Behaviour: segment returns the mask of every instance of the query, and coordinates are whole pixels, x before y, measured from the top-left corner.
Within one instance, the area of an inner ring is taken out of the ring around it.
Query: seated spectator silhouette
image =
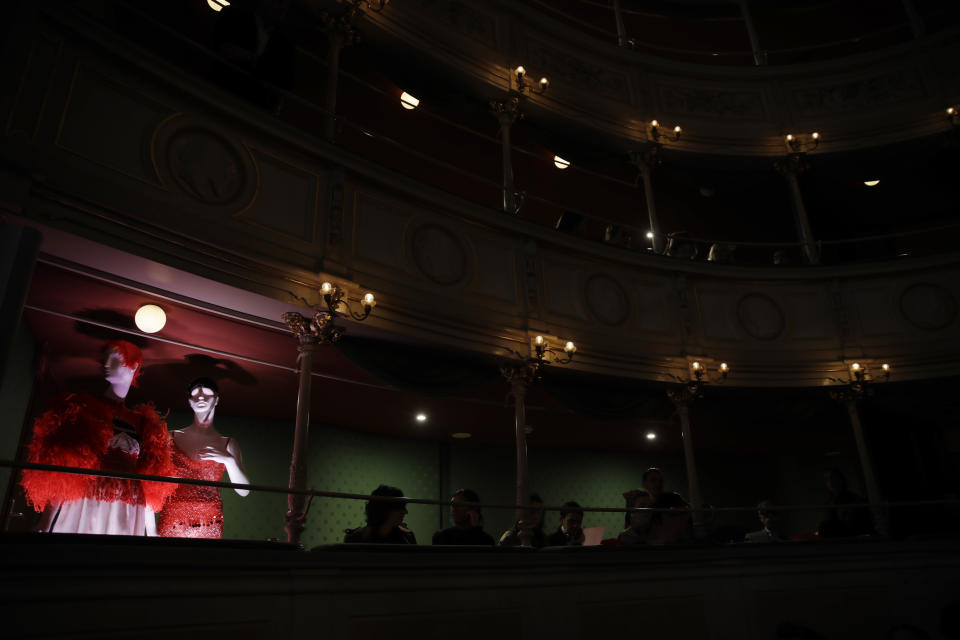
[[[662,471],[656,467],[650,467],[643,473],[642,480],[643,489],[648,493],[654,501],[664,492],[664,484]]]
[[[629,545],[647,544],[653,519],[653,512],[645,511],[632,511],[625,513],[625,530],[620,534],[618,539],[621,544]],[[626,503],[626,508],[650,508],[653,504],[653,499],[647,490],[636,489],[623,493]]]
[[[560,525],[558,529],[547,538],[547,546],[582,546],[584,542],[585,538],[582,526],[584,515],[580,505],[574,501],[568,501],[562,505],[563,509],[560,513]]]
[[[781,541],[785,539],[781,534],[779,526],[777,513],[769,508],[776,506],[771,500],[762,500],[757,507],[758,511],[757,513],[761,526],[760,530],[752,532],[746,534],[745,541],[752,543],[764,543]]]
[[[433,534],[432,545],[494,545],[494,539],[483,530],[483,520],[481,511],[479,507],[468,505],[463,503],[480,503],[480,497],[476,492],[470,489],[458,489],[451,500],[450,513],[455,525],[438,531]]]
[[[523,520],[517,522],[514,526],[503,533],[499,541],[499,546],[518,546],[522,544],[521,532],[525,530],[530,541],[530,546],[534,548],[540,548],[546,545],[546,536],[543,530],[544,511],[542,498],[535,493],[530,496],[528,503],[531,507],[524,512]]]
[[[390,501],[370,500],[365,504],[366,526],[353,529],[345,530],[344,543],[353,543],[416,544],[415,534],[402,522],[407,513],[406,504],[401,501]],[[401,489],[386,485],[381,485],[371,492],[371,496],[404,497]]]
[[[669,511],[654,512],[651,521],[647,542],[653,544],[673,544],[693,540],[692,515],[689,506],[680,495],[674,492],[662,492],[653,502],[652,507],[660,509],[668,509]]]
[[[843,506],[865,504],[865,499],[849,490],[845,476],[839,469],[829,468],[824,471],[824,481],[829,494],[828,503],[834,506],[828,510],[824,519],[819,525],[818,530],[819,535],[824,538],[856,536],[873,533],[873,523],[869,509],[865,506]]]

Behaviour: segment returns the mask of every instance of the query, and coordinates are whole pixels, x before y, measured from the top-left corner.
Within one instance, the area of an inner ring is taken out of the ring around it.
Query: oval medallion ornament
[[[772,340],[778,338],[783,331],[785,322],[783,312],[777,303],[767,295],[753,293],[741,298],[737,306],[737,315],[739,323],[744,331],[750,336],[759,340]]]
[[[228,141],[213,132],[196,128],[178,130],[169,140],[167,154],[170,172],[182,190],[196,199],[209,204],[226,204],[239,196],[246,183],[246,176],[243,163],[238,154]]]
[[[912,285],[905,289],[900,298],[900,306],[902,315],[913,325],[924,330],[938,330],[946,327],[953,322],[957,314],[957,304],[956,300],[950,291],[941,286],[928,283],[921,283]]]
[[[429,280],[442,285],[452,285],[462,280],[466,274],[467,266],[466,253],[462,244],[456,236],[446,229],[434,224],[425,224],[417,229],[412,236],[412,257],[417,267]]]
[[[628,319],[629,313],[628,297],[622,286],[610,276],[602,275],[594,275],[587,280],[585,287],[585,296],[588,308],[594,317],[600,322],[609,326],[615,326],[623,324]]]

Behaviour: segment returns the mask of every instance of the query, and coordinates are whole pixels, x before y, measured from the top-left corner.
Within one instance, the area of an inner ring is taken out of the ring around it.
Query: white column
[[[888,533],[888,525],[885,510],[879,506],[881,499],[881,495],[873,468],[872,461],[865,439],[855,396],[851,396],[844,399],[854,436],[865,481],[867,495],[874,521],[874,526],[877,532],[884,535]]]

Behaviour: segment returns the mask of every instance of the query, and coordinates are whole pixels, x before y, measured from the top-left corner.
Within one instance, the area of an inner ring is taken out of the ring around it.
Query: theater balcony
[[[632,631],[695,638],[880,637],[902,623],[948,638],[956,606],[960,486],[960,317],[960,13],[955,2],[895,0],[874,3],[709,1],[213,0],[14,0],[2,8],[0,75],[0,282],[0,472],[5,489],[2,529],[3,612],[16,637],[251,637],[320,632],[335,637],[574,637]],[[19,483],[36,419],[63,393],[102,393],[102,344],[126,339],[143,350],[143,375],[128,401],[154,403],[172,430],[191,424],[184,388],[201,375],[219,384],[218,431],[240,443],[253,492],[244,498],[223,485],[223,540],[37,534],[38,518]],[[530,493],[541,494],[551,531],[564,501],[576,500],[603,540],[616,541],[633,506],[623,502],[652,466],[687,503],[692,534],[679,546],[445,549],[424,544],[452,521],[445,504],[459,487],[482,494],[486,530],[497,537],[522,518]],[[380,483],[404,488],[419,546],[342,545],[345,530],[364,524],[364,500]],[[829,541],[822,533],[825,469],[841,471],[873,520],[869,535]],[[748,545],[760,500],[775,500],[785,533],[782,545]],[[167,323],[149,333],[133,318],[145,304],[161,306]]]

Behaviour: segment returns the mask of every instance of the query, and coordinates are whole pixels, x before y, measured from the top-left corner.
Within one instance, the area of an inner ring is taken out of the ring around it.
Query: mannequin
[[[174,445],[173,460],[178,477],[220,481],[225,470],[231,483],[249,484],[237,441],[220,435],[213,426],[215,411],[220,399],[218,387],[211,378],[198,378],[188,386],[188,402],[194,413],[193,423],[184,429],[171,432]],[[166,537],[221,538],[223,518],[220,488],[184,484],[177,486],[176,492],[159,515],[158,526],[159,534]],[[237,494],[243,497],[249,494],[249,490],[236,488]]]
[[[166,425],[151,405],[142,404],[130,409],[124,407],[124,400],[141,372],[142,354],[137,346],[125,341],[114,341],[104,347],[102,364],[107,388],[101,397],[83,393],[69,394],[58,399],[51,408],[35,421],[33,439],[28,449],[27,461],[36,463],[169,476],[174,475]],[[31,470],[24,470],[21,479],[28,503],[43,514],[36,530],[45,532],[129,535],[156,535],[154,514],[175,489],[175,484]]]

